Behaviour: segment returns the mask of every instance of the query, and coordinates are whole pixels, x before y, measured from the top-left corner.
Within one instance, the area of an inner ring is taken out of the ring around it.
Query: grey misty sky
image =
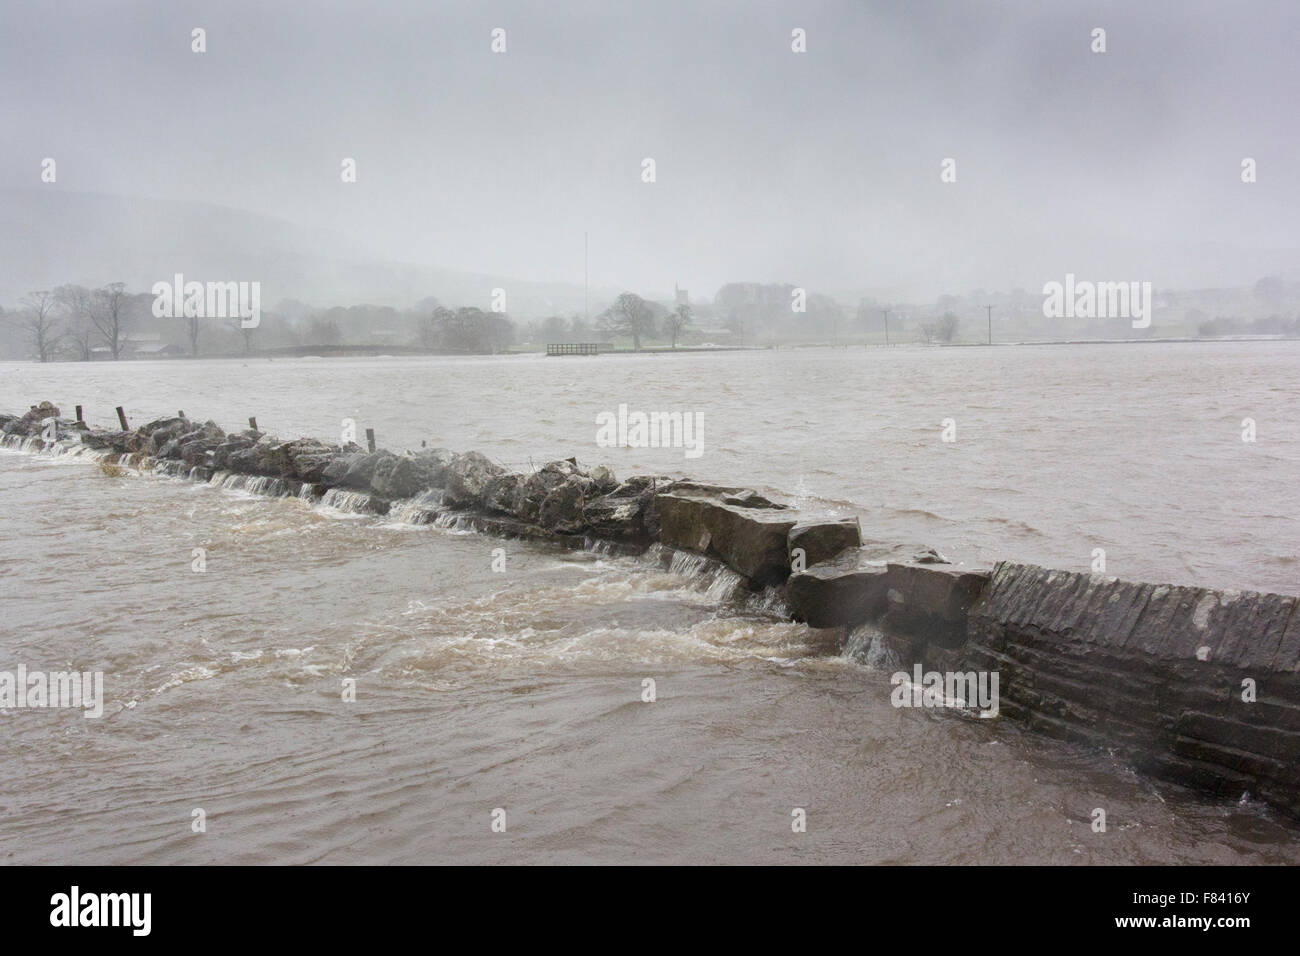
[[[590,231],[592,283],[656,292],[678,283],[707,295],[728,280],[790,281],[825,291],[876,289],[919,293],[1040,286],[1065,274],[1199,286],[1251,282],[1263,272],[1261,252],[1294,250],[1300,155],[1295,117],[1300,81],[1295,51],[1300,4],[1288,2],[750,2],[196,3],[66,3],[7,0],[0,14],[0,187],[32,187],[44,155],[58,159],[60,189],[209,202],[241,208],[340,234],[379,257],[538,280],[582,282],[582,231]],[[1242,185],[1239,164],[1246,155],[1259,161],[1259,183]],[[357,158],[359,183],[340,183],[341,158]],[[190,29],[206,28],[208,53],[190,53]],[[957,159],[957,184],[939,182],[943,157]],[[1105,27],[1109,52],[1090,52],[1090,31]],[[507,30],[508,53],[490,52],[492,28]],[[642,157],[656,159],[658,182],[640,182]],[[791,53],[790,32],[806,29],[808,53]]]

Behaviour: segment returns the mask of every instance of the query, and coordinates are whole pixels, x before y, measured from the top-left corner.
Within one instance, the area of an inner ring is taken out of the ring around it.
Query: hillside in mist
[[[324,305],[362,303],[404,307],[431,295],[447,303],[488,307],[493,288],[505,288],[509,313],[525,318],[583,310],[582,285],[525,281],[502,275],[483,275],[379,258],[345,234],[324,232],[255,213],[204,203],[111,196],[51,188],[0,191],[0,304],[14,304],[30,291],[72,282],[92,287],[119,280],[138,293],[178,272],[198,281],[260,280],[263,300],[270,305],[286,297]],[[600,290],[606,299],[619,290]]]

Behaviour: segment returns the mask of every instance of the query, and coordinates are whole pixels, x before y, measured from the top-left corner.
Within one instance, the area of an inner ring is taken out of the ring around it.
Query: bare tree
[[[922,325],[920,330],[922,338],[928,343],[937,341],[948,344],[954,340],[959,324],[957,316],[950,312],[946,312],[934,322]]]
[[[634,350],[640,350],[640,336],[653,334],[655,327],[654,316],[646,302],[639,296],[630,292],[624,292],[619,296],[614,305],[601,315],[600,326],[601,330],[613,334],[630,336],[633,340]]]
[[[127,295],[124,283],[116,282],[95,290],[91,297],[90,317],[94,326],[109,349],[114,360],[118,360],[126,344],[130,314]]]
[[[198,358],[199,353],[199,340],[202,329],[203,318],[198,316],[189,316],[187,319],[187,325],[186,329],[191,348],[192,357]]]
[[[56,352],[63,336],[58,320],[57,303],[53,293],[45,290],[31,292],[23,301],[25,308],[22,314],[22,323],[32,347],[41,363],[50,361]]]
[[[692,312],[690,305],[686,303],[679,303],[676,308],[665,317],[663,325],[664,331],[670,335],[672,347],[676,349],[678,337],[687,329],[691,322]]]
[[[959,324],[959,320],[957,316],[951,312],[945,312],[939,319],[936,325],[937,338],[944,343],[950,343],[955,339]]]
[[[81,361],[90,361],[95,332],[95,328],[92,318],[92,295],[89,289],[76,285],[62,285],[53,292],[54,299],[63,313],[67,335],[76,345]]]
[[[256,331],[256,326],[245,327],[243,318],[238,315],[226,319],[226,326],[240,335],[242,340],[245,355],[251,354],[253,333]]]

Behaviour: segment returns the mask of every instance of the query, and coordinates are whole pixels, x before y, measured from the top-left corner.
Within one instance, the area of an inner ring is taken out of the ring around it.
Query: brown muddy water
[[[2,452],[0,467],[0,668],[104,671],[104,717],[37,708],[0,710],[0,860],[7,863],[440,863],[445,862],[1260,863],[1300,861],[1300,831],[1249,799],[1220,802],[1141,777],[1107,755],[1036,737],[1007,722],[891,707],[889,674],[841,652],[817,632],[783,621],[770,598],[734,596],[731,577],[690,560],[580,553],[381,518],[152,475],[105,476],[90,459]],[[276,434],[337,439],[343,417],[376,429],[382,446],[474,448],[516,468],[574,454],[584,463],[750,485],[812,510],[860,515],[867,538],[923,542],[971,565],[1003,556],[1086,570],[1094,547],[1106,548],[1109,573],[1133,578],[1297,592],[1300,348],[1296,343],[867,350],[548,359],[530,357],[5,365],[0,409],[16,412],[45,397],[106,426],[121,403],[135,424],[178,410],[235,429],[251,415]],[[705,453],[596,447],[595,415],[626,402],[634,409],[702,412]],[[807,833],[791,832],[792,809],[807,810]],[[1240,441],[1244,417],[1256,419],[1258,442]],[[955,419],[957,442],[940,442],[942,419]],[[1096,807],[1107,810],[1107,833],[1089,827]],[[206,550],[206,572],[192,571],[193,548]],[[356,680],[356,702],[342,701],[342,680]],[[194,809],[206,812],[206,833],[191,832]],[[492,832],[494,809],[505,809],[506,832]],[[505,549],[505,572],[492,571],[495,548]],[[642,702],[644,680],[655,681],[656,701]]]

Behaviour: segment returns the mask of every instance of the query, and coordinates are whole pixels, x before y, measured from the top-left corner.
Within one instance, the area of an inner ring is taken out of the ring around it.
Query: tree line
[[[153,315],[153,294],[131,293],[121,281],[94,288],[71,284],[27,293],[13,309],[0,308],[0,350],[46,362],[60,360],[87,361],[97,358],[120,360],[138,353],[143,345],[155,352],[196,357],[204,355],[251,354],[260,348],[354,344],[396,344],[448,352],[491,353],[506,350],[515,342],[516,327],[507,315],[470,307],[449,309],[430,297],[405,310],[369,305],[315,309],[297,300],[283,299],[274,310],[263,310],[258,326],[245,328],[241,318],[161,317]]]
[[[522,340],[535,347],[551,342],[629,339],[638,350],[644,340],[662,335],[675,347],[692,322],[692,308],[684,302],[671,309],[630,292],[623,293],[591,323],[580,316],[552,316],[518,325],[507,314],[474,307],[449,308],[430,296],[407,309],[368,305],[317,309],[295,299],[281,300],[273,310],[263,310],[260,325],[246,329],[238,316],[227,319],[196,317],[159,318],[152,313],[153,295],[128,291],[124,283],[117,282],[94,288],[71,284],[28,293],[13,310],[0,309],[0,319],[12,347],[39,361],[108,359],[119,360],[136,353],[147,338],[153,350],[175,355],[252,354],[259,348],[380,344],[411,346],[434,352],[490,354],[506,351]]]
[[[161,317],[153,315],[151,293],[131,293],[121,281],[94,288],[71,284],[30,293],[11,311],[0,310],[0,353],[27,355],[40,361],[116,359],[147,353],[188,356],[253,354],[261,350],[290,347],[388,345],[451,353],[496,353],[515,348],[537,349],[549,343],[588,342],[628,343],[636,351],[651,343],[674,348],[685,342],[762,346],[785,341],[844,341],[856,335],[880,335],[885,320],[879,304],[864,299],[850,316],[836,300],[786,283],[727,283],[710,299],[691,304],[683,294],[667,304],[625,290],[591,317],[573,313],[517,322],[505,313],[469,306],[452,308],[429,296],[406,309],[366,304],[320,308],[295,299],[281,299],[274,308],[262,310],[259,326],[246,329],[239,318]],[[957,340],[959,322],[954,312],[945,311],[931,322],[891,313],[889,329],[894,341],[913,340],[946,343]]]

